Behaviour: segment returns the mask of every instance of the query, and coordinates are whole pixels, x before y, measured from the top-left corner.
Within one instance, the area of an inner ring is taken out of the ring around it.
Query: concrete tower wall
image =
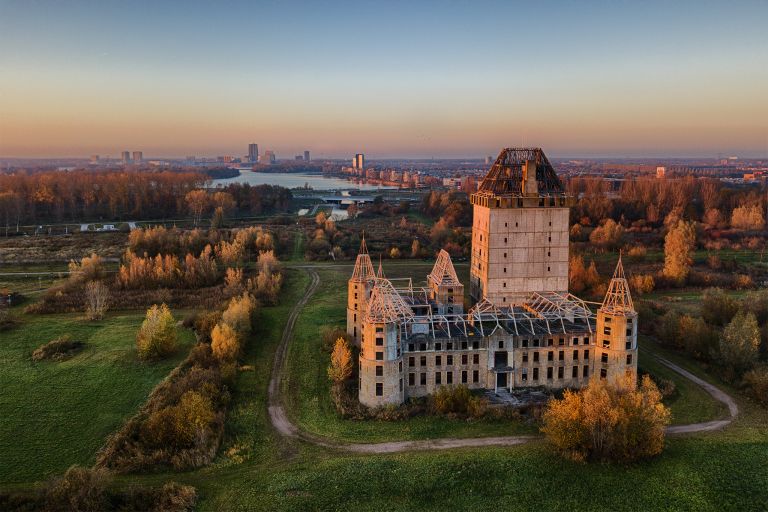
[[[368,281],[361,281],[354,279],[349,279],[348,284],[347,327],[347,334],[352,338],[353,342],[356,346],[360,346],[360,341],[362,334],[363,321],[367,307],[367,302],[370,297],[371,289],[371,283]]]
[[[485,298],[500,305],[516,304],[522,302],[531,292],[552,291],[564,292],[568,290],[569,226],[569,209],[565,207],[504,207],[498,208],[475,204],[472,237],[470,296],[475,302]]]
[[[612,381],[625,375],[628,371],[637,376],[637,337],[638,327],[637,323],[638,317],[636,313],[620,314],[608,314],[598,309],[597,319],[595,356],[593,360],[594,368],[593,373],[598,376]]]
[[[403,366],[398,329],[396,323],[373,323],[365,322],[359,359],[359,401],[366,406],[373,407],[389,404],[401,404],[404,400]]]

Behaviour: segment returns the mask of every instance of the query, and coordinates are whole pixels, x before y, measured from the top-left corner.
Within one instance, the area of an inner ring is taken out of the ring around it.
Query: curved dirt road
[[[343,443],[330,440],[321,436],[302,431],[288,419],[281,401],[280,395],[287,348],[292,337],[296,321],[302,310],[319,286],[320,278],[316,270],[312,268],[304,268],[312,278],[302,297],[293,307],[284,328],[275,356],[268,392],[268,411],[272,425],[283,436],[300,439],[320,446],[360,453],[391,453],[415,450],[435,450],[467,447],[508,446],[523,444],[536,439],[541,436],[515,436],[476,438],[444,438],[424,440],[375,443]],[[725,404],[729,410],[729,418],[709,422],[667,427],[667,434],[678,434],[717,430],[729,424],[738,413],[738,406],[731,397],[716,387],[706,382],[680,367],[658,356],[654,355],[659,362],[701,387],[717,400]]]

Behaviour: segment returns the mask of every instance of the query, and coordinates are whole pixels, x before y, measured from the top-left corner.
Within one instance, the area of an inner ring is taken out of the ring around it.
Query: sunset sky
[[[146,156],[243,155],[250,141],[287,159],[307,148],[316,156],[344,157],[361,150],[369,157],[476,157],[497,153],[500,147],[521,144],[543,146],[551,156],[714,156],[718,153],[768,156],[768,5],[766,1],[589,2],[420,2],[319,2],[72,1],[0,0],[0,157],[118,155],[121,150],[143,150]]]

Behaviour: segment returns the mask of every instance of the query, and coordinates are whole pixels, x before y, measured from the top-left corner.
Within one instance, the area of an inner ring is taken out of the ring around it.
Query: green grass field
[[[109,434],[117,429],[144,401],[151,390],[186,354],[193,338],[191,331],[182,331],[182,343],[175,357],[161,362],[143,363],[136,358],[135,335],[144,315],[116,313],[99,322],[89,322],[74,315],[19,316],[22,324],[13,330],[0,333],[0,483],[21,482],[41,479],[64,470],[71,464],[92,464],[96,452]],[[82,351],[69,360],[33,362],[31,358],[32,350],[65,333],[86,344]]]
[[[449,450],[381,455],[353,455],[278,436],[268,422],[266,395],[274,352],[287,316],[309,280],[302,270],[288,270],[281,306],[262,309],[243,361],[254,369],[239,373],[228,418],[223,448],[213,465],[194,472],[145,475],[119,478],[116,485],[155,484],[171,480],[196,486],[201,496],[200,511],[277,510],[533,510],[658,510],[747,511],[768,509],[768,413],[719,383],[722,388],[736,397],[743,412],[725,431],[669,438],[664,453],[657,458],[628,466],[574,463],[560,459],[541,441],[517,447]],[[318,400],[300,421],[318,429],[331,428],[320,400],[327,384],[320,385],[318,368],[311,369],[308,362],[320,358],[313,331],[329,321],[339,321],[345,304],[339,283],[347,278],[342,271],[336,279],[326,275],[336,271],[322,269],[323,284],[316,300],[299,319],[294,349],[290,354],[291,378],[300,377],[299,384],[289,383],[290,400]],[[718,411],[701,407],[701,396],[677,382],[679,397],[671,405],[678,421],[696,421]],[[666,352],[649,341],[646,349],[659,353],[708,380],[715,380],[678,354]],[[14,481],[33,481],[52,471],[42,464],[27,470],[28,462],[21,459],[11,462],[26,473]],[[417,437],[426,433],[387,431],[391,427],[374,424],[370,426],[372,437]],[[340,425],[345,436],[364,436],[352,426]],[[663,369],[656,368],[641,355],[641,365],[661,374]],[[82,436],[70,436],[68,443],[79,443]],[[82,460],[92,459],[84,448]],[[306,364],[293,361],[307,356]],[[477,433],[470,426],[465,435]],[[460,431],[452,425],[446,431]]]

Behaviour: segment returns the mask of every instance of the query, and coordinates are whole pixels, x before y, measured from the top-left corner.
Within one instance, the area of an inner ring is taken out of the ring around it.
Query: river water
[[[363,190],[370,191],[380,189],[390,189],[395,187],[361,183],[341,178],[331,177],[315,174],[283,173],[265,173],[242,170],[240,176],[233,178],[213,180],[214,186],[223,186],[233,183],[247,183],[251,185],[258,185],[265,184],[282,186],[288,188],[298,188],[307,185],[315,190]]]

